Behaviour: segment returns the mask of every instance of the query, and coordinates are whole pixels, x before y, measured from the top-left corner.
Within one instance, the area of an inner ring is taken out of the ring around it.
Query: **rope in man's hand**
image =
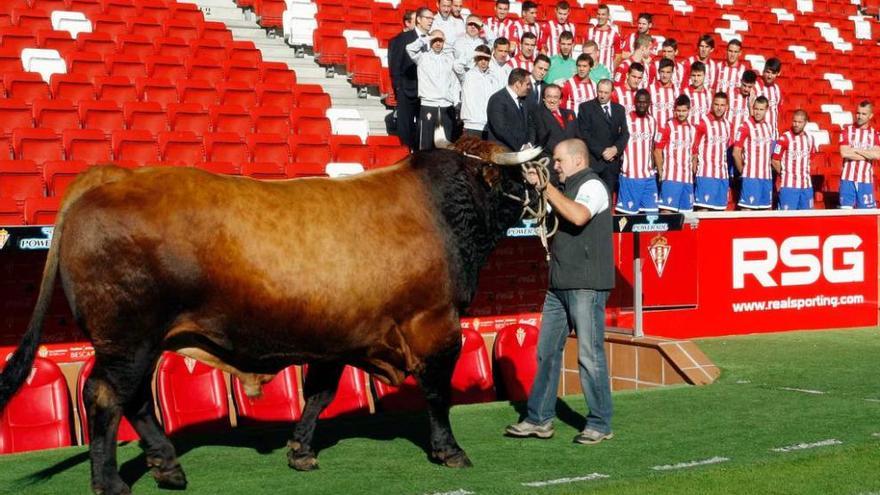
[[[526,191],[521,218],[525,219],[534,220],[537,224],[538,233],[546,253],[546,258],[548,262],[550,258],[548,239],[556,233],[558,226],[558,221],[554,221],[552,229],[548,231],[547,225],[549,209],[549,202],[547,198],[546,190],[548,186],[553,187],[550,183],[550,174],[548,165],[550,160],[547,156],[536,160],[521,164],[523,175],[535,174],[537,181],[534,186],[539,195],[535,209],[531,207],[531,200],[527,191]]]

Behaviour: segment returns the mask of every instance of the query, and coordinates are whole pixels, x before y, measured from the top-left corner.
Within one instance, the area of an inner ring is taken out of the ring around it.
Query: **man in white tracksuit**
[[[433,30],[427,35],[421,36],[406,47],[408,54],[417,65],[417,70],[419,87],[418,92],[421,106],[419,119],[420,137],[419,149],[434,149],[434,130],[438,120],[446,135],[446,139],[451,142],[455,121],[454,107],[460,102],[461,85],[453,70],[454,58],[453,49],[445,44],[445,36],[441,30]]]

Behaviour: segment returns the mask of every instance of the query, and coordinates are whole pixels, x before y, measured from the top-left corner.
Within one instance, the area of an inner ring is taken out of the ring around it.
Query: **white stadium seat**
[[[364,172],[364,167],[361,163],[338,162],[331,162],[326,165],[325,172],[329,177],[341,177],[355,175]]]
[[[360,137],[362,142],[366,142],[367,135],[369,134],[369,122],[364,119],[339,118],[334,121],[331,121],[331,127],[334,135],[356,135]]]
[[[72,38],[76,38],[79,33],[83,32],[88,33],[92,32],[92,24],[86,17],[84,13],[71,11],[53,11],[50,17],[53,29],[57,31],[65,31],[69,32]]]
[[[46,49],[24,48],[21,53],[22,67],[26,71],[39,73],[42,79],[48,83],[52,74],[67,74],[67,67],[66,63],[57,50],[51,49]]]

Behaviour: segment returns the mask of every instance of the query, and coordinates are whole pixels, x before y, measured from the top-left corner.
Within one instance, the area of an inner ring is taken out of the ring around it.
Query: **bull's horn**
[[[530,148],[516,152],[505,152],[493,154],[491,161],[498,165],[519,165],[531,161],[538,156],[542,152],[542,148],[539,145],[538,147]]]
[[[453,149],[454,145],[446,139],[445,132],[442,126],[439,118],[437,118],[435,126],[434,139],[435,147],[439,149]]]

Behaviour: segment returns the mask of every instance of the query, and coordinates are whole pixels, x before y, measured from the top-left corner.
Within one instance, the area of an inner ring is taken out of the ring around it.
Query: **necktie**
[[[541,98],[541,84],[542,84],[539,80],[534,86],[535,97],[535,101],[540,104]]]
[[[553,111],[553,115],[556,119],[560,126],[560,127],[565,128],[565,123],[563,118],[560,112],[558,110],[554,112]]]
[[[608,104],[604,105],[603,106],[604,112],[606,117],[609,121],[611,120],[611,116],[610,109]]]

